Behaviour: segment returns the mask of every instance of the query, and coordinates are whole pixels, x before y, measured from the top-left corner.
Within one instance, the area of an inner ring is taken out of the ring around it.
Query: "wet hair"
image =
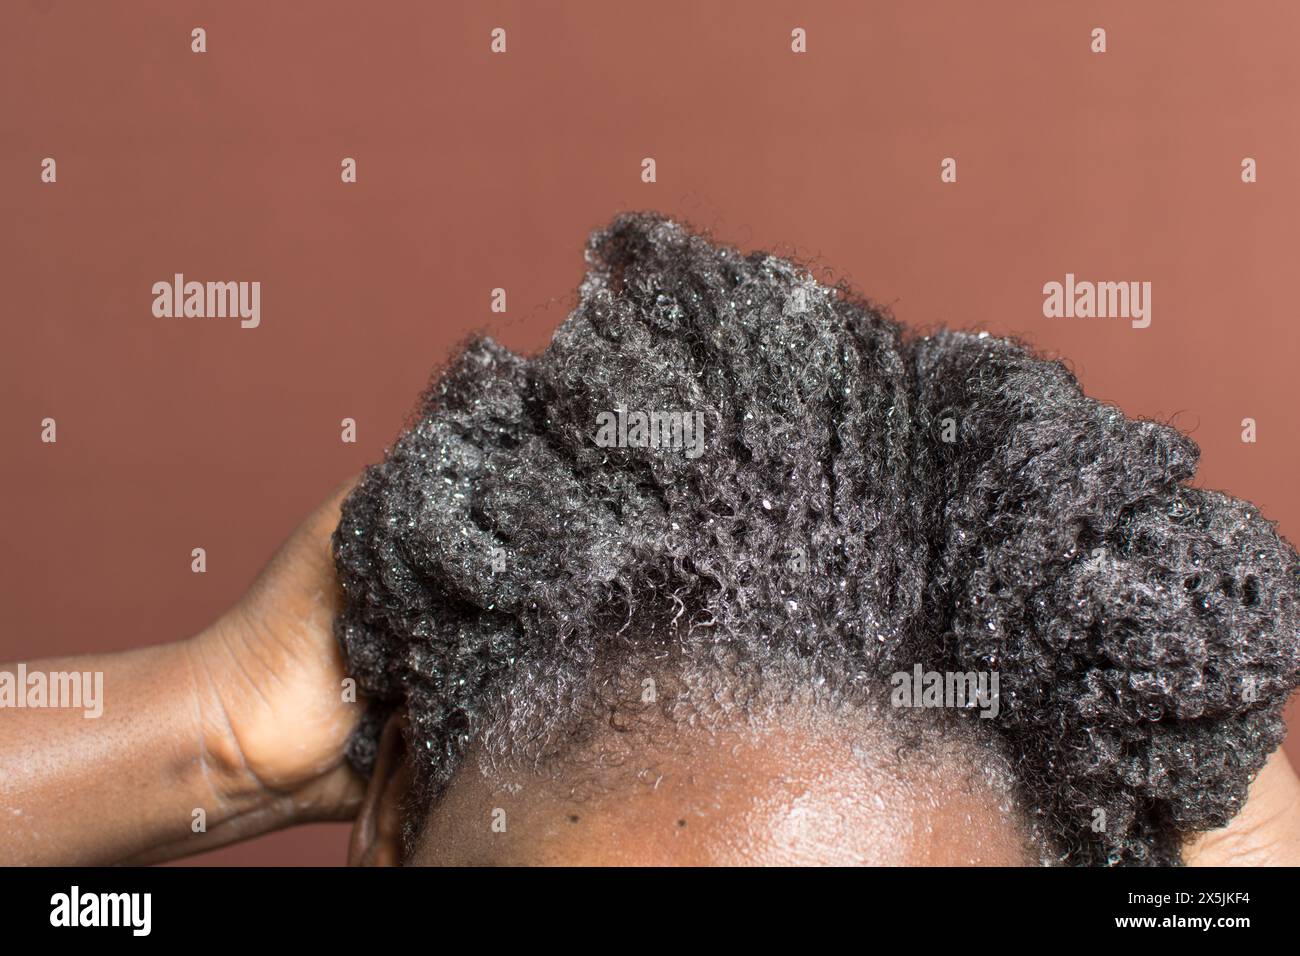
[[[388,708],[405,707],[418,807],[435,802],[471,745],[488,737],[524,755],[562,751],[571,714],[609,708],[610,676],[626,663],[671,665],[696,707],[742,705],[770,678],[790,675],[838,700],[881,698],[896,671],[997,672],[1001,707],[993,720],[964,709],[955,718],[1012,766],[1023,811],[1061,863],[1176,864],[1188,834],[1222,826],[1243,806],[1249,783],[1286,733],[1280,710],[1300,678],[1297,555],[1250,503],[1191,486],[1199,450],[1184,434],[1085,397],[1069,369],[1005,338],[947,330],[917,337],[847,288],[818,283],[806,268],[763,251],[745,255],[656,214],[625,214],[590,237],[578,303],[540,355],[522,358],[487,339],[472,340],[434,381],[404,434],[347,498],[333,548],[347,602],[336,628],[351,669],[375,709],[350,754],[361,768],[373,758],[373,724]],[[704,442],[694,455],[671,435],[658,444],[632,431],[598,442],[602,422],[640,412],[698,414]]]

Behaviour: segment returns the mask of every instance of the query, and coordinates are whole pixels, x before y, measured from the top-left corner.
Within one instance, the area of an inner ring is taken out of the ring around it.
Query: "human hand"
[[[343,699],[344,662],[332,628],[342,600],[331,553],[330,536],[338,523],[340,504],[355,482],[354,478],[339,486],[287,539],[243,598],[215,623],[189,642],[199,681],[199,705],[206,746],[223,777],[222,786],[228,793],[272,801],[287,822],[352,819],[363,795],[365,786],[344,758],[347,740],[360,718],[364,704]]]

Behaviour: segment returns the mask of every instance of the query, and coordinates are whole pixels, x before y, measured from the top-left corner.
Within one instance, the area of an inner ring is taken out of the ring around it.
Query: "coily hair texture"
[[[526,359],[484,338],[470,343],[428,390],[410,427],[346,500],[333,548],[347,602],[336,632],[373,715],[350,752],[363,769],[372,758],[375,715],[405,706],[418,802],[427,809],[444,789],[469,745],[496,726],[521,753],[559,747],[558,723],[612,659],[674,659],[751,684],[781,667],[846,698],[878,696],[896,671],[997,672],[1001,699],[996,719],[961,714],[1015,770],[1020,804],[1061,863],[1176,864],[1188,834],[1222,826],[1242,807],[1250,781],[1285,735],[1280,709],[1300,678],[1297,555],[1251,504],[1191,486],[1199,449],[1179,432],[1087,398],[1068,369],[1003,338],[949,331],[916,338],[848,289],[818,284],[805,268],[761,251],[746,256],[655,214],[625,214],[589,238],[579,302],[542,354]],[[692,458],[670,442],[596,442],[600,414],[702,413],[703,452]]]

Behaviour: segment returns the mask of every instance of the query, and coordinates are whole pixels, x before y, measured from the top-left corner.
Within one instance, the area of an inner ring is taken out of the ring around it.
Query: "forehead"
[[[623,748],[594,748],[547,768],[500,770],[470,757],[428,819],[411,862],[428,864],[679,865],[975,865],[1014,865],[1030,861],[1020,815],[1008,787],[978,764],[955,753],[914,750],[904,755],[891,735],[840,721],[800,720],[790,725],[738,730],[681,731],[671,740]]]

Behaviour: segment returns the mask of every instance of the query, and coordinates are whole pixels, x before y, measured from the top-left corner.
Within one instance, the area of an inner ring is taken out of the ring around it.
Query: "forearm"
[[[268,795],[242,767],[239,749],[222,720],[220,702],[189,641],[115,654],[82,656],[26,662],[27,687],[17,685],[18,664],[0,665],[15,696],[0,695],[0,864],[96,864],[153,862],[218,846],[287,824],[292,814],[288,801]],[[65,706],[71,684],[65,680],[61,699],[50,674],[93,675],[84,687],[91,691],[102,673],[102,700],[83,699],[76,708]]]

